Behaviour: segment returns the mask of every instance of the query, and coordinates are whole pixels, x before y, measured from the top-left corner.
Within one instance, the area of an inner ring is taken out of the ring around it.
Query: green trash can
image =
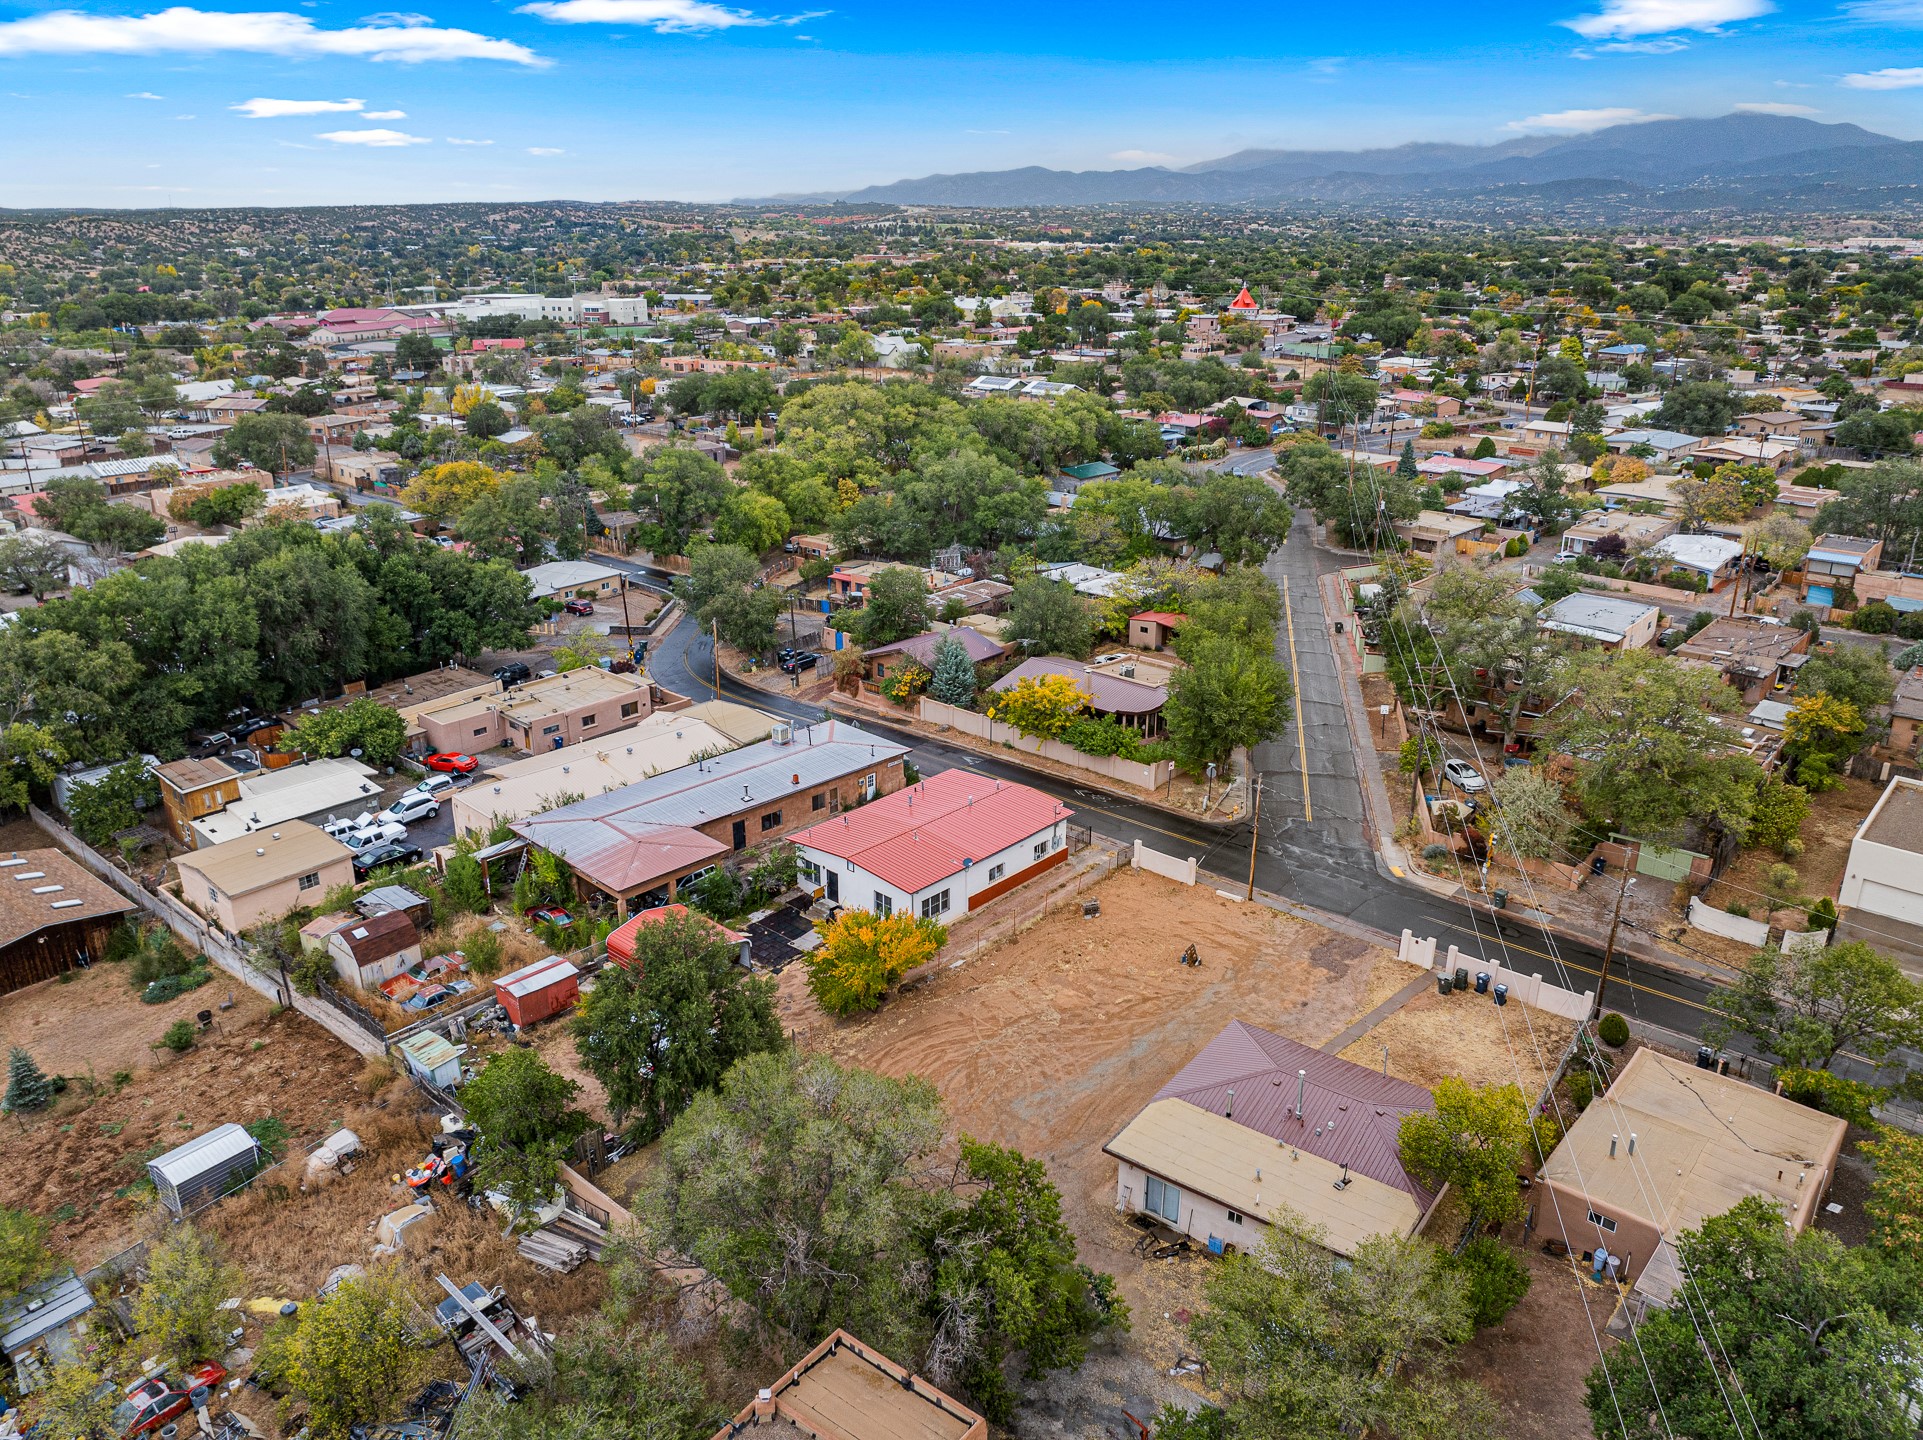
[[[1492,891],[1491,898],[1493,907],[1499,909],[1505,909],[1509,899],[1509,892],[1503,888],[1498,888]]]

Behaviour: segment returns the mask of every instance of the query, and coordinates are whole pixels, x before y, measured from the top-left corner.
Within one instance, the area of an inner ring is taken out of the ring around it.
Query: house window
[[[876,891],[874,895],[873,912],[877,917],[886,918],[892,915],[893,907],[893,898],[889,893]]]
[[[779,810],[763,814],[760,818],[760,829],[764,832],[777,828],[781,824],[782,814]]]
[[[583,729],[593,727],[597,722],[598,717],[594,714],[587,714],[579,718],[579,726]]]
[[[1617,1221],[1590,1210],[1587,1217],[1590,1224],[1600,1227],[1604,1232],[1615,1233],[1617,1229]]]
[[[1245,1223],[1244,1217],[1241,1213],[1230,1210],[1227,1213],[1227,1219],[1229,1223],[1239,1225]]]
[[[543,736],[551,736],[558,733],[562,729],[561,725],[557,723],[552,725],[545,726],[541,732]]]
[[[797,868],[799,877],[810,885],[819,884],[821,879],[821,869],[814,862],[803,859],[797,862]]]
[[[1179,1224],[1181,1193],[1178,1188],[1151,1175],[1147,1177],[1145,1198],[1147,1210],[1174,1225]]]
[[[1004,862],[993,866],[989,869],[988,876],[989,884],[1001,879],[1005,872],[1006,866]]]
[[[481,738],[486,737],[489,733],[489,727],[485,726],[474,728],[472,734],[474,738]]]
[[[947,912],[950,907],[950,892],[945,889],[922,900],[919,907],[921,918],[932,919]]]
[[[1034,845],[1033,858],[1039,860],[1044,859],[1049,852],[1049,842],[1045,840]]]
[[[297,887],[301,890],[307,890],[317,888],[320,882],[319,872],[310,872],[299,877]]]
[[[827,797],[825,792],[817,792],[811,798],[811,810],[816,811],[824,810],[827,803]]]
[[[639,712],[639,701],[625,702],[621,707],[620,712],[621,718],[635,718]]]
[[[208,888],[208,899],[210,904],[218,905],[219,895],[217,889],[210,885]]]

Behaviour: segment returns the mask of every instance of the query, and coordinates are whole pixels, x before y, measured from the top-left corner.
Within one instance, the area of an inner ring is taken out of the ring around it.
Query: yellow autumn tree
[[[821,944],[804,956],[810,990],[824,1010],[838,1017],[878,1009],[886,991],[908,973],[933,958],[947,941],[947,928],[935,921],[904,913],[881,916],[862,909],[845,909],[834,921],[816,923]]]
[[[1008,725],[1030,738],[1059,738],[1090,705],[1093,698],[1068,675],[1046,675],[1039,677],[1025,677],[1010,689],[993,693],[986,710],[991,719]]]
[[[404,491],[403,498],[409,506],[438,520],[445,521],[458,516],[475,501],[493,492],[502,483],[503,475],[487,466],[474,461],[456,461],[428,467],[420,472]]]
[[[463,384],[456,387],[450,398],[450,408],[455,415],[465,417],[476,405],[490,398],[490,394],[483,386],[472,384]]]

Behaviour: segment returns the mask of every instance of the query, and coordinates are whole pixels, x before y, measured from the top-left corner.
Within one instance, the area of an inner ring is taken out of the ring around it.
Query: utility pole
[[[1619,927],[1627,889],[1631,881],[1631,863],[1626,845],[1622,875],[1611,924],[1602,960],[1596,996],[1596,1007],[1591,1019],[1599,1018],[1602,1013],[1610,963]]]
[[[718,619],[711,620],[711,650],[713,665],[713,689],[716,700],[720,699],[720,688],[719,684],[720,676],[718,630]]]
[[[1252,901],[1254,890],[1254,882],[1260,819],[1260,808],[1263,778],[1258,772],[1255,784],[1248,885],[1246,899]],[[1252,752],[1249,759],[1253,762]]]

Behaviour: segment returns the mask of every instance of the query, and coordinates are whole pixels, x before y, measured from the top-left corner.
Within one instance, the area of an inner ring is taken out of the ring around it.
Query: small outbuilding
[[[239,1187],[266,1165],[268,1154],[241,1125],[228,1122],[150,1161],[147,1168],[163,1205],[175,1215],[185,1215]]]
[[[466,1047],[457,1047],[433,1030],[423,1030],[401,1042],[398,1047],[409,1071],[414,1077],[444,1090],[450,1090],[459,1084],[462,1078],[461,1059]]]
[[[525,1027],[571,1009],[579,999],[579,971],[573,963],[559,956],[551,956],[495,979],[493,993],[516,1027]]]
[[[29,1393],[41,1384],[54,1365],[78,1358],[78,1338],[88,1328],[84,1317],[95,1308],[95,1301],[72,1269],[67,1269],[0,1301],[0,1351],[14,1367],[14,1387],[17,1394]]]

